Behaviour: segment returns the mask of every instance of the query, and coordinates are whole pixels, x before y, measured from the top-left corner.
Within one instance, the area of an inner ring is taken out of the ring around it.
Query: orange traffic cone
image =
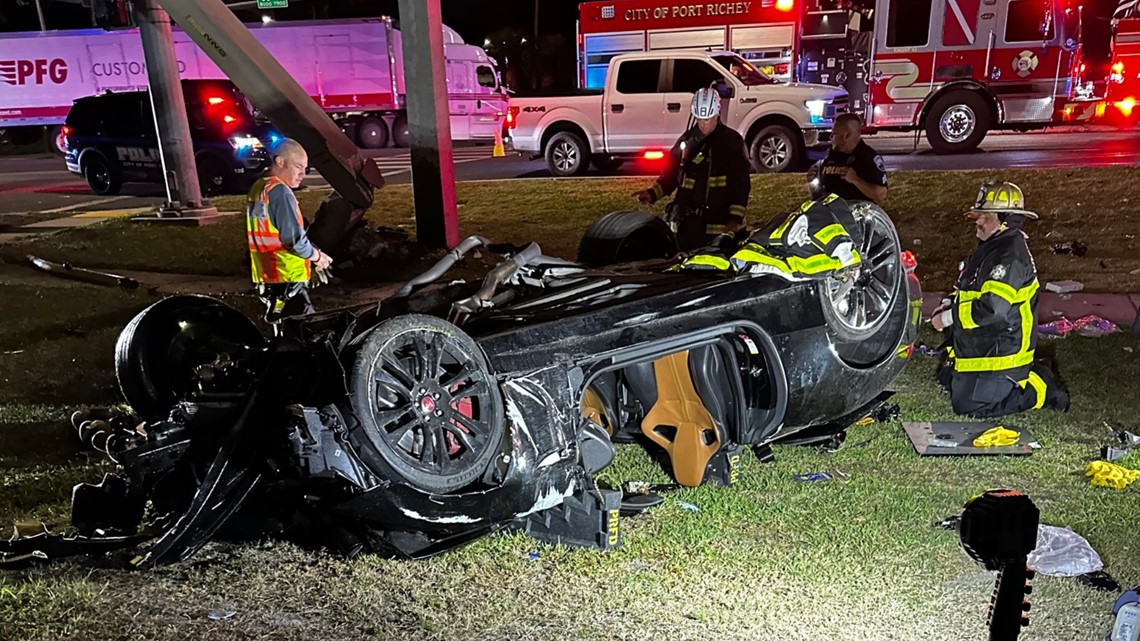
[[[506,155],[502,137],[501,129],[495,129],[495,140],[493,152],[493,157],[505,157]]]

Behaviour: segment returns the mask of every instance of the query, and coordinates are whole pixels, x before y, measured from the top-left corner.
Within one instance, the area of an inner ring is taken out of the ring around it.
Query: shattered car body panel
[[[616,522],[620,493],[600,487],[593,476],[613,460],[613,440],[649,440],[671,451],[661,460],[684,486],[718,481],[742,447],[760,448],[809,428],[859,418],[903,369],[917,335],[919,282],[902,255],[892,228],[889,235],[868,234],[863,253],[876,256],[841,289],[830,278],[793,283],[774,276],[678,271],[676,258],[595,268],[543,256],[534,245],[511,255],[482,282],[426,287],[446,271],[446,264],[387,300],[283,321],[282,336],[265,340],[244,316],[212,298],[166,298],[140,313],[122,333],[115,355],[120,388],[138,416],[119,415],[99,431],[99,444],[124,470],[98,486],[80,486],[74,500],[75,554],[103,537],[135,545],[139,534],[157,538],[133,560],[142,568],[186,559],[219,532],[255,511],[260,530],[316,535],[348,552],[368,551],[416,557],[434,554],[506,527],[544,539],[605,549],[620,544]],[[42,538],[0,544],[0,558],[26,558],[29,549],[48,549]],[[864,221],[883,223],[885,213],[863,209]],[[447,264],[482,242],[466,241]],[[675,416],[674,425],[653,423],[653,416]],[[852,314],[856,322],[836,325],[835,315]],[[56,540],[51,554],[63,555],[68,547]]]

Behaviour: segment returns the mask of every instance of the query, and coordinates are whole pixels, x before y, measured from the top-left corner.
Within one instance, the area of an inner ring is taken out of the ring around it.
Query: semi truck
[[[408,145],[404,68],[400,33],[388,17],[369,19],[254,23],[245,25],[291,75],[358,145],[365,149]],[[0,94],[0,125],[9,140],[21,142],[38,140],[45,128],[60,153],[66,152],[61,128],[75,99],[102,93],[146,89],[148,84],[141,40],[137,29],[110,31],[87,29],[0,34],[0,81],[8,85]],[[478,46],[466,44],[456,32],[445,26],[445,51],[452,137],[456,140],[493,140],[507,114],[508,94],[501,84],[495,61]],[[176,29],[174,35],[180,75],[184,80],[225,79],[225,75],[183,31]]]

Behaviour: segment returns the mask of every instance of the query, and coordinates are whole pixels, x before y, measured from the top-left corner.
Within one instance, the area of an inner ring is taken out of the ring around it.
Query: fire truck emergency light
[[[794,7],[794,0],[777,0],[776,5],[776,9],[782,11],[791,11]]]

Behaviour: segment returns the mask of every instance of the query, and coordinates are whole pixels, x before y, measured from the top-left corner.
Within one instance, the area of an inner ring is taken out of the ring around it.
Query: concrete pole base
[[[226,214],[220,213],[215,207],[208,207],[181,209],[177,210],[171,209],[160,209],[156,215],[133,217],[131,222],[197,227],[214,224],[220,221]]]

